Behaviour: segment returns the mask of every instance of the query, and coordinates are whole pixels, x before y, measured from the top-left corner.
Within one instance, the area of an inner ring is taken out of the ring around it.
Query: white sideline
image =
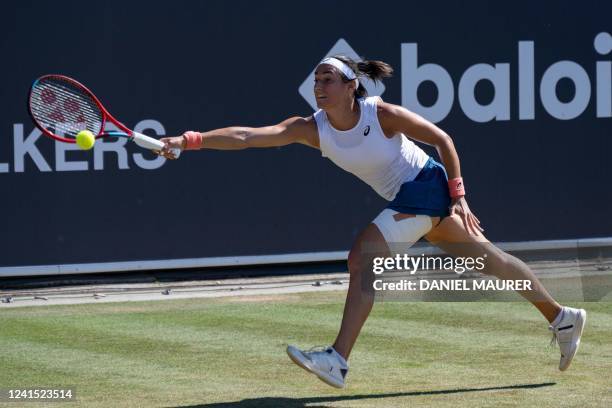
[[[333,251],[329,252],[319,252],[267,255],[220,257],[133,261],[51,265],[9,266],[0,267],[0,277],[9,277],[78,274],[154,270],[238,266],[273,264],[290,264],[314,262],[343,261],[347,259],[348,251]],[[601,238],[587,238],[563,240],[508,242],[497,243],[496,245],[505,251],[569,250],[592,247],[612,247],[612,237],[603,237]],[[417,255],[423,253],[423,247],[417,245],[408,251],[408,255]],[[436,248],[428,247],[427,254],[441,254],[444,253]]]

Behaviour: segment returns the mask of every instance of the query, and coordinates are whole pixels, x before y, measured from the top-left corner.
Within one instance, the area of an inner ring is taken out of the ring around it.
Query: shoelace
[[[328,348],[328,346],[317,345],[317,346],[312,347],[309,349],[304,352],[310,353],[315,352],[325,352]]]
[[[552,337],[550,342],[549,347],[556,347],[554,346],[559,344],[558,343],[557,333],[554,327],[553,326],[549,326],[549,330],[553,332]]]

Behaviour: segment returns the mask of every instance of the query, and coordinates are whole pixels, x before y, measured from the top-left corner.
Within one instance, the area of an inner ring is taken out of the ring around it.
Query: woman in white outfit
[[[460,162],[451,137],[435,125],[403,107],[384,102],[378,97],[368,97],[358,77],[368,77],[376,82],[392,74],[391,66],[381,61],[356,62],[344,56],[323,59],[315,71],[314,92],[319,109],[314,115],[306,117],[291,117],[276,125],[257,128],[231,127],[203,132],[188,131],[181,136],[161,139],[166,145],[160,154],[175,159],[172,149],[195,150],[204,148],[226,150],[272,147],[298,143],[317,149],[341,168],[354,174],[368,184],[390,204],[359,234],[350,251],[348,261],[350,280],[341,327],[333,345],[319,350],[303,351],[291,345],[286,349],[292,361],[334,387],[344,388],[350,352],[372,308],[374,299],[373,291],[363,289],[370,287],[373,257],[393,256],[398,248],[405,249],[423,237],[452,256],[479,257],[486,254],[486,265],[483,272],[507,280],[531,281],[531,289],[518,292],[533,304],[547,320],[561,351],[559,370],[566,370],[578,348],[586,316],[585,310],[561,306],[553,299],[527,265],[518,259],[498,249],[483,236],[479,221],[468,206],[460,170]],[[443,165],[436,162],[407,137],[435,147]]]

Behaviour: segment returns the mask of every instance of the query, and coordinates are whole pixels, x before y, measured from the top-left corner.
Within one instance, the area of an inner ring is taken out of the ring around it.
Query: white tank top
[[[377,102],[381,99],[375,96],[359,99],[361,116],[359,121],[355,127],[349,130],[343,131],[336,130],[330,123],[324,110],[318,110],[314,115],[318,130],[321,151],[323,157],[327,157],[338,166],[355,175],[374,189],[377,193],[388,201],[392,201],[403,183],[414,180],[420,171],[425,165],[429,157],[424,151],[401,133],[396,134],[390,138],[386,137],[379,123],[377,112]]]

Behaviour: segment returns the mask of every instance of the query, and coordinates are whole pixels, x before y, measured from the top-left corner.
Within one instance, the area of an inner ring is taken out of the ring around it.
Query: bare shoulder
[[[380,118],[390,119],[400,115],[404,111],[408,111],[404,107],[386,102],[381,99],[383,98],[378,97],[379,99],[377,103],[377,113]]]
[[[317,126],[313,115],[306,117],[300,117],[296,116],[288,119],[283,122],[291,134],[295,135],[296,139],[295,141],[309,146],[315,148],[319,149],[319,140]]]
[[[313,115],[306,117],[294,116],[289,118],[282,122],[284,125],[293,127],[297,129],[301,129],[304,130],[314,125],[316,127],[315,121]]]
[[[402,106],[384,102],[380,100],[377,106],[377,113],[379,121],[384,132],[388,138],[397,133],[411,134],[416,129],[434,126],[421,116],[413,112]]]
[[[398,123],[402,116],[407,110],[401,106],[385,102],[379,97],[377,104],[377,114],[382,130],[388,138],[393,137],[401,128]]]

